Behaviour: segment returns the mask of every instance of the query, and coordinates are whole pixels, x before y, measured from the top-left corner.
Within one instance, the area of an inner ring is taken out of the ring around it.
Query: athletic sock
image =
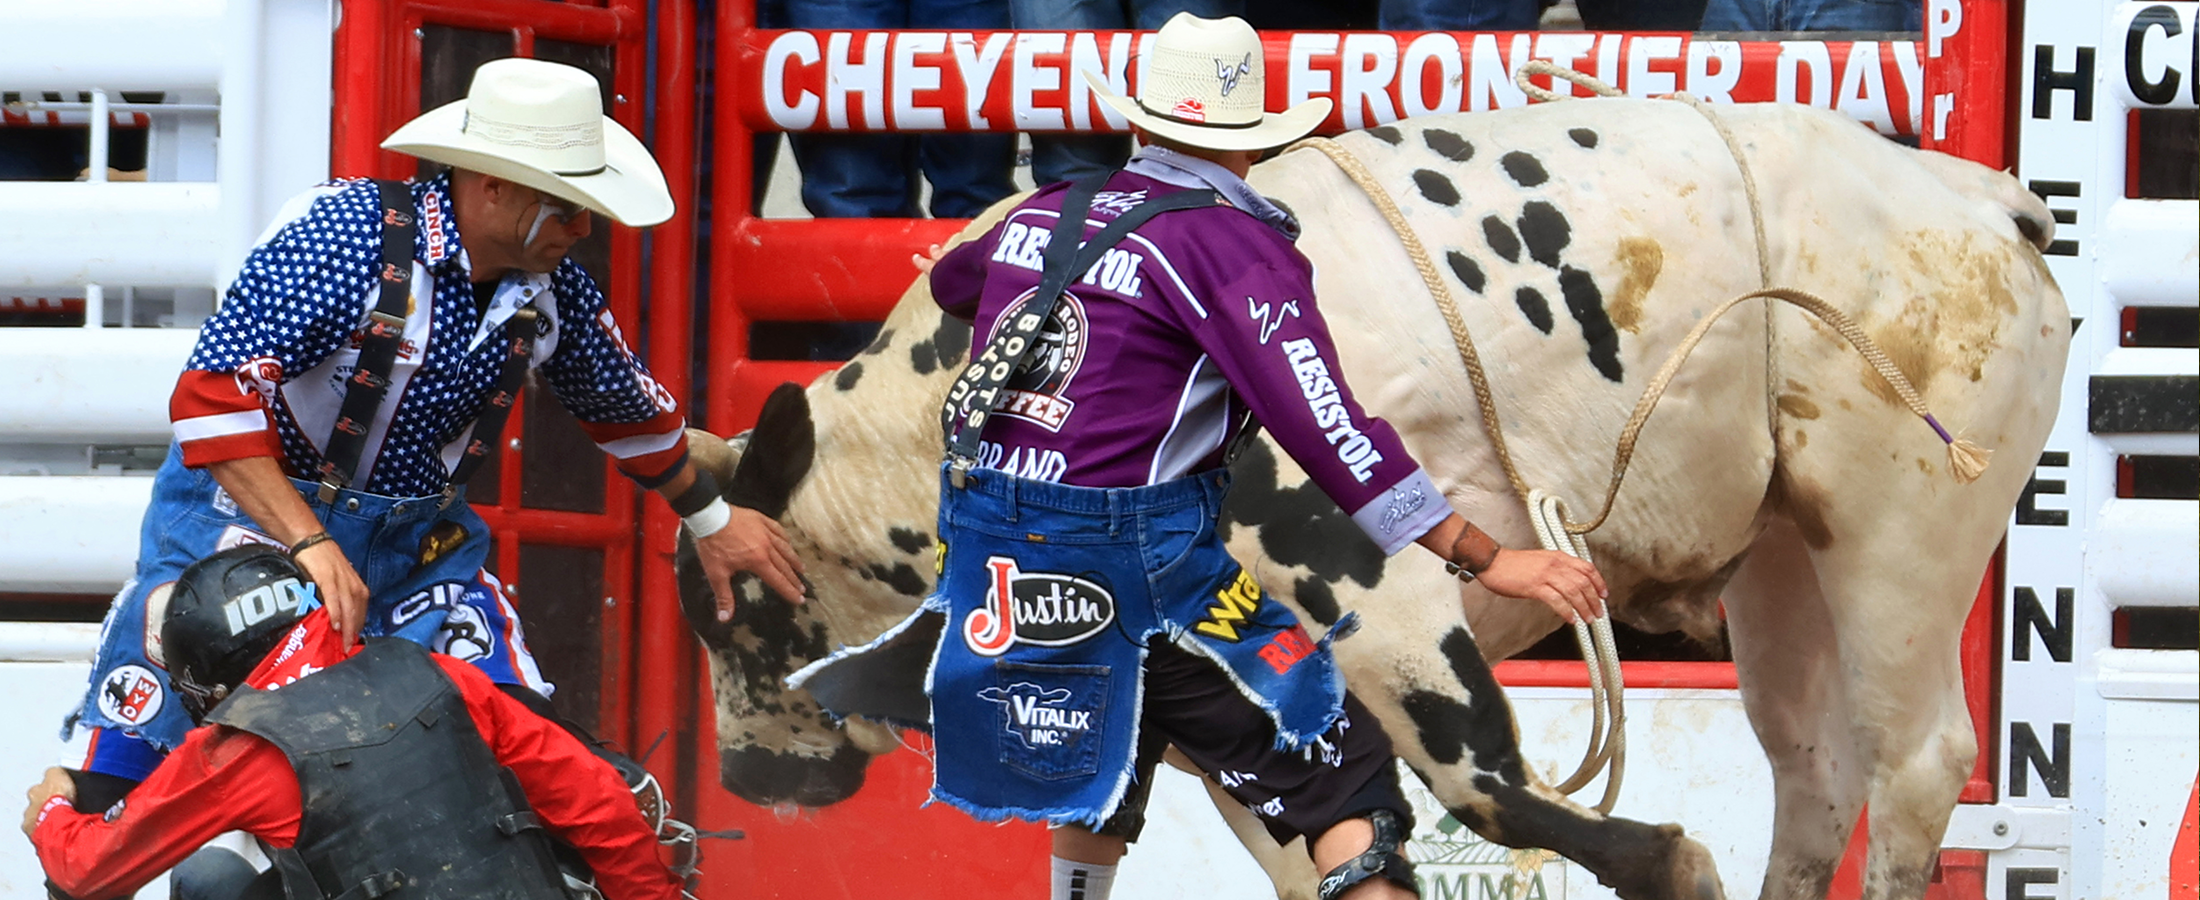
[[[1058,857],[1051,857],[1051,900],[1108,900],[1117,866],[1077,862]]]

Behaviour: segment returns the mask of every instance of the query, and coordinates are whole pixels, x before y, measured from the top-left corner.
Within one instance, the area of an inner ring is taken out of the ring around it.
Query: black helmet
[[[282,550],[263,544],[244,544],[200,559],[182,572],[171,593],[161,628],[162,655],[170,678],[186,711],[197,722],[242,682],[302,616],[300,602],[310,596],[309,579]]]

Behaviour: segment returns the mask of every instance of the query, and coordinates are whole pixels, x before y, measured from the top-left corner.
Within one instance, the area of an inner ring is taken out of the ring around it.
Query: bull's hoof
[[[1688,837],[1676,826],[1662,826],[1672,829],[1672,844],[1668,857],[1667,880],[1670,887],[1665,896],[1679,900],[1724,900],[1723,885],[1717,873],[1715,862],[1707,849],[1698,842]]]
[[[720,751],[721,786],[742,799],[763,807],[789,803],[807,807],[823,807],[847,799],[862,787],[871,755],[852,745],[842,743],[831,756],[817,757],[753,747]]]

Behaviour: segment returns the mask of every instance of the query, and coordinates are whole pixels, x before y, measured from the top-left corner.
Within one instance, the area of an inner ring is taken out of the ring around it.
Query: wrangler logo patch
[[[1193,626],[1199,633],[1227,642],[1236,643],[1241,639],[1237,629],[1258,607],[1262,598],[1261,589],[1249,573],[1241,569],[1235,579],[1215,595],[1217,604],[1209,608],[1206,616]]]

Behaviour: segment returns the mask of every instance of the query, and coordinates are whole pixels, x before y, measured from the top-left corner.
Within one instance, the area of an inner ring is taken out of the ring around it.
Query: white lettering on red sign
[[[1531,59],[1544,59],[1594,76],[1633,97],[1654,97],[1684,90],[1711,102],[1785,101],[1842,111],[1884,133],[1916,134],[1925,118],[1921,51],[1913,42],[1699,41],[1680,35],[1603,33],[1298,32],[1271,42],[1267,107],[1280,110],[1320,96],[1336,102],[1325,131],[1370,127],[1410,116],[1515,107],[1528,101],[1512,76]],[[762,96],[745,99],[741,113],[753,127],[791,131],[1122,131],[1128,122],[1099,100],[1082,73],[1091,71],[1111,92],[1134,95],[1152,33],[1118,31],[949,32],[945,31],[775,31],[761,54],[741,56]],[[2137,46],[2167,45],[2168,26],[2151,22]],[[1587,88],[1536,76],[1561,94],[1585,96]],[[1960,24],[1948,13],[1932,21],[1940,38]],[[2151,57],[2142,68],[2150,78],[2165,69]]]

